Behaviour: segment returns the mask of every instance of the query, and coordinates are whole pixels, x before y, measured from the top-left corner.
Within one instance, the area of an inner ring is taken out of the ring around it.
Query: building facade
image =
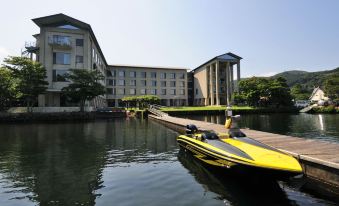
[[[232,53],[228,53],[215,57],[193,70],[192,69],[193,77],[193,105],[201,105],[205,106],[210,105],[221,105],[232,104],[232,96],[234,92],[238,90],[238,83],[240,79],[240,61],[242,58]],[[235,73],[237,81],[235,83],[234,77]]]
[[[136,66],[116,65],[109,65],[107,72],[107,98],[108,106],[123,106],[121,99],[126,96],[145,95],[158,95],[161,101],[161,105],[170,106],[183,106],[188,104],[187,75],[187,69],[183,68],[173,68],[151,67]]]
[[[63,14],[57,14],[49,16],[33,19],[32,20],[40,29],[40,33],[33,35],[36,40],[34,43],[26,43],[26,48],[31,58],[39,62],[46,68],[47,72],[48,89],[45,94],[39,95],[38,102],[38,106],[43,107],[55,107],[74,106],[63,96],[61,91],[63,87],[67,86],[70,82],[64,76],[72,69],[79,69],[96,70],[102,73],[105,78],[101,83],[106,86],[106,95],[99,96],[90,102],[86,102],[87,106],[98,107],[102,107],[109,106],[113,107],[124,106],[121,101],[122,97],[138,95],[156,95],[160,97],[161,101],[161,105],[170,106],[199,105],[224,105],[231,100],[232,94],[237,88],[233,77],[236,71],[238,81],[240,78],[240,61],[242,58],[232,53],[228,53],[215,57],[190,72],[185,68],[155,67],[120,65],[109,65],[106,60],[90,25]]]
[[[61,89],[69,84],[68,80],[63,76],[71,69],[80,69],[97,70],[104,75],[107,68],[107,63],[90,25],[62,14],[59,14],[50,16],[33,19],[33,22],[40,27],[40,33],[33,35],[37,42],[26,44],[26,48],[33,59],[33,53],[35,56],[35,60],[41,63],[46,68],[48,85],[47,91],[44,95],[40,95],[38,99],[38,106],[43,107],[54,107],[67,106],[71,105],[61,94]],[[87,104],[87,106],[99,107],[107,105],[105,96],[99,96]],[[100,82],[105,86],[105,80]]]

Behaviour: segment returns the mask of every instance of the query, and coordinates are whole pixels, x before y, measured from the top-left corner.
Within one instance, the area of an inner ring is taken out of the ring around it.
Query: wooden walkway
[[[320,181],[321,182],[331,186],[332,190],[339,194],[339,144],[335,143],[289,136],[270,133],[248,129],[241,129],[247,136],[266,144],[281,150],[292,155],[298,159],[302,164],[304,172],[307,176]],[[187,124],[195,124],[200,130],[212,130],[218,133],[227,131],[223,125],[188,119],[166,116],[158,117],[160,116],[149,115],[149,118],[160,122],[180,132],[183,132]]]

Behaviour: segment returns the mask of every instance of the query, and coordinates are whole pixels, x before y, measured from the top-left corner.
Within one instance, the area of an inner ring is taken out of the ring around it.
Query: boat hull
[[[189,141],[189,138],[178,137],[177,141],[178,141],[179,145],[183,148],[185,152],[189,152],[196,158],[208,165],[234,173],[243,175],[247,175],[279,180],[285,180],[291,177],[293,177],[301,174],[301,171],[293,171],[277,169],[270,168],[266,167],[258,166],[243,158],[232,157],[227,155],[223,155],[215,150],[207,148],[207,146],[204,147],[203,145],[195,143],[194,141]]]

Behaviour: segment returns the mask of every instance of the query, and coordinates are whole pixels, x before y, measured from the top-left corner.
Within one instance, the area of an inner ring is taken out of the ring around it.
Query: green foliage
[[[309,92],[299,84],[295,84],[291,89],[291,94],[294,100],[308,100],[311,94],[310,92]]]
[[[160,98],[158,96],[154,95],[143,95],[139,96],[127,96],[123,98],[122,99],[123,102],[127,103],[128,107],[133,105],[134,106],[139,105],[139,108],[146,108],[148,104],[159,104],[160,102]]]
[[[242,80],[239,83],[240,93],[235,94],[235,101],[244,101],[250,106],[261,106],[265,107],[270,105],[271,106],[277,106],[275,107],[284,106],[289,106],[292,104],[291,99],[290,91],[285,79],[284,78],[270,79],[253,77],[248,79]]]
[[[37,101],[38,94],[42,94],[46,91],[48,83],[45,79],[46,77],[46,71],[44,67],[40,63],[33,61],[28,58],[24,57],[9,57],[4,59],[5,64],[4,66],[8,69],[12,71],[12,77],[17,79],[17,83],[16,88],[21,93],[21,97],[25,100],[29,112],[30,110],[29,108],[33,106]]]
[[[0,111],[4,110],[5,108],[10,106],[11,101],[15,99],[19,94],[17,90],[16,89],[16,79],[13,78],[11,70],[9,70],[5,68],[0,68]]]
[[[339,102],[339,72],[338,74],[334,74],[328,77],[324,84],[324,91],[327,96],[333,100]]]
[[[295,71],[289,71],[281,73],[278,74],[273,76],[273,78],[282,77],[286,79],[287,81],[286,83],[291,87],[292,87],[297,84],[303,85],[303,89],[305,89],[310,95],[314,88],[320,86],[320,87],[324,86],[325,82],[328,78],[334,74],[339,74],[339,68],[335,68],[337,69],[332,70],[316,72]]]
[[[339,113],[339,108],[337,108],[333,105],[328,105],[330,106],[325,106],[315,107],[311,110],[313,110],[313,112],[318,113]]]
[[[68,86],[63,88],[62,91],[63,95],[64,95],[69,98],[72,102],[75,102],[80,103],[80,111],[84,111],[85,102],[93,99],[97,96],[105,94],[105,88],[99,81],[104,79],[104,76],[100,73],[101,72],[82,69],[72,69],[66,76],[67,79],[71,81],[71,82]]]

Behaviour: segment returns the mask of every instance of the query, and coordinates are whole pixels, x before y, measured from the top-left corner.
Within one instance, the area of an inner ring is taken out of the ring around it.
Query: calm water
[[[0,125],[0,206],[15,205],[136,205],[156,206],[161,205],[326,205],[335,205],[331,201],[322,199],[318,196],[313,196],[305,192],[297,186],[279,182],[258,182],[254,180],[244,180],[207,168],[190,155],[180,151],[175,139],[178,134],[155,122],[144,120],[133,120],[118,119],[111,121],[102,121],[87,123],[39,124]]]
[[[251,129],[269,132],[306,138],[318,139],[322,140],[335,142],[339,143],[339,115],[333,114],[285,114],[253,114],[241,115],[241,119],[238,125],[242,128],[249,128]],[[225,115],[192,115],[190,116],[184,116],[191,119],[193,119],[220,124],[224,124],[225,120]]]

